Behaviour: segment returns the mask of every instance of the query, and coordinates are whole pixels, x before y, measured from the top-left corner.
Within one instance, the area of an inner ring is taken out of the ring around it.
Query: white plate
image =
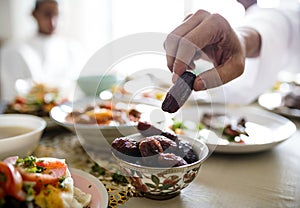
[[[246,130],[249,135],[249,137],[245,139],[245,143],[228,142],[227,140],[222,138],[213,132],[208,130],[194,131],[184,131],[189,136],[196,137],[204,139],[212,151],[220,153],[247,153],[264,151],[270,149],[291,137],[296,132],[296,125],[288,119],[279,115],[261,109],[256,107],[239,107],[218,105],[206,106],[201,105],[195,106],[186,106],[179,111],[175,116],[178,120],[182,120],[187,125],[195,123],[199,123],[203,113],[224,113],[227,115],[239,118],[243,117],[247,120],[246,126]]]
[[[269,93],[265,93],[259,96],[258,102],[260,106],[264,107],[266,109],[274,112],[283,115],[287,116],[300,118],[300,110],[296,109],[289,108],[285,106],[284,105],[282,99],[282,94],[278,92],[271,92]]]
[[[74,185],[82,191],[91,195],[92,196],[91,203],[89,206],[91,208],[106,208],[108,205],[108,194],[106,189],[102,182],[98,179],[90,174],[78,169],[70,168],[71,174],[74,181]]]
[[[66,116],[75,109],[85,108],[90,104],[94,102],[98,103],[101,102],[100,100],[92,101],[88,98],[81,101],[77,101],[73,103],[67,103],[54,107],[50,112],[50,116],[56,123],[69,129],[78,135],[81,142],[90,148],[97,148],[101,146],[106,146],[111,143],[114,139],[118,137],[130,135],[138,132],[136,127],[137,123],[130,123],[122,125],[108,125],[86,124],[75,124],[66,122]],[[159,107],[142,104],[128,104],[119,102],[118,104],[124,104],[126,109],[133,108],[133,107],[141,113],[141,118],[146,121],[150,115],[148,114]]]

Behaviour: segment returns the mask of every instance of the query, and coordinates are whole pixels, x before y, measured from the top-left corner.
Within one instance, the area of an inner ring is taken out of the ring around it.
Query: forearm
[[[237,30],[238,35],[243,45],[245,51],[246,57],[251,58],[257,57],[260,55],[261,45],[261,37],[259,33],[255,29],[248,27],[239,27]]]

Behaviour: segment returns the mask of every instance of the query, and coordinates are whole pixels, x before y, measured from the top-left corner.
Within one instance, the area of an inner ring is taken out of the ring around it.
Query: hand
[[[210,14],[208,11],[200,10],[194,14],[189,16],[183,23],[170,33],[165,41],[164,46],[166,51],[168,68],[175,73],[173,79],[174,83],[178,76],[182,75],[185,70],[195,68],[194,61],[203,56],[202,52],[206,55],[213,64],[215,68],[211,69],[200,74],[196,79],[194,83],[194,90],[198,91],[219,86],[228,82],[239,76],[243,73],[245,63],[246,49],[244,42],[243,36],[238,37],[237,33],[233,30],[228,22],[221,16],[217,14]]]

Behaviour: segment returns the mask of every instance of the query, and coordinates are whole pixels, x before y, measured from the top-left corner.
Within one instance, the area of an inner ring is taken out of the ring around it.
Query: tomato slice
[[[36,166],[44,168],[43,169],[43,171],[39,173],[29,172],[25,168],[18,166],[17,167],[22,176],[23,180],[25,181],[29,181],[36,182],[35,188],[36,190],[40,190],[44,185],[49,184],[54,185],[54,186],[58,183],[60,178],[64,177],[66,175],[67,167],[66,163],[64,161],[56,159],[57,158],[40,158],[35,162]]]
[[[15,167],[14,168],[13,164],[7,163],[1,161],[0,164],[0,174],[1,180],[0,178],[1,191],[3,196],[7,195],[11,196],[20,201],[23,201],[25,198],[25,193],[22,189],[23,182],[22,177]]]
[[[15,103],[19,103],[22,104],[26,103],[26,98],[19,96],[18,96],[15,101]]]

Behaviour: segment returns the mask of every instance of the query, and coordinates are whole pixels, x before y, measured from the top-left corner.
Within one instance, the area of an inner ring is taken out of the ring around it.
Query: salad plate
[[[108,205],[108,194],[106,189],[102,182],[100,180],[88,173],[78,169],[71,168],[70,170],[72,177],[74,180],[74,185],[81,190],[86,193],[91,194],[92,198],[91,200],[91,204],[88,206],[91,208],[106,208]]]

